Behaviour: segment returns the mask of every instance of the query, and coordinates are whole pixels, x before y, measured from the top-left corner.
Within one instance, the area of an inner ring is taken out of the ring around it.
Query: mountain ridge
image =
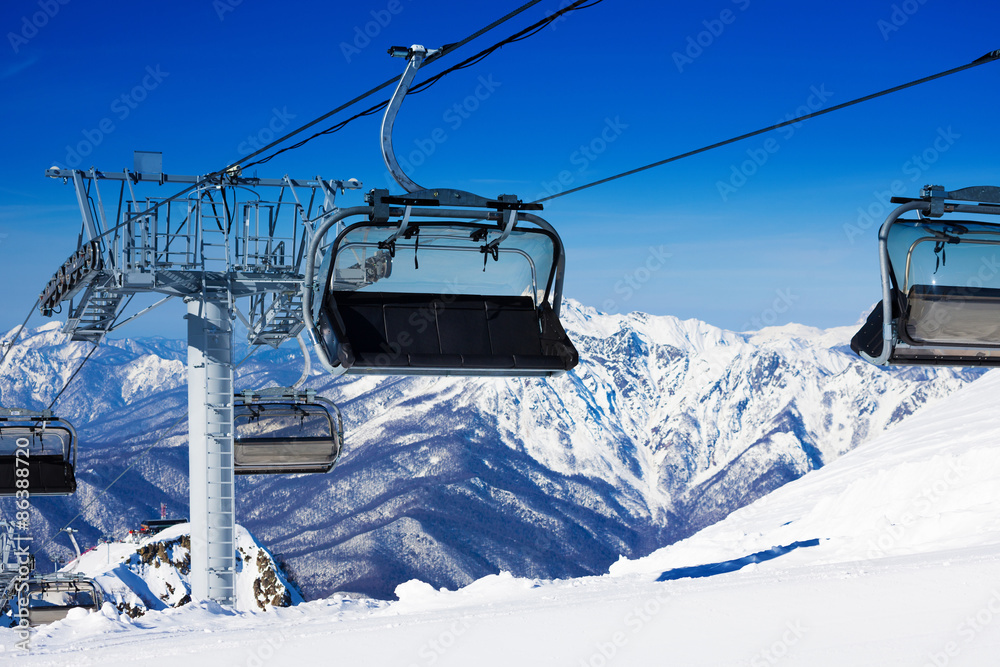
[[[637,313],[606,315],[567,299],[561,318],[582,356],[578,368],[553,380],[522,379],[347,376],[333,379],[315,371],[306,384],[341,405],[347,433],[342,461],[329,475],[239,477],[236,518],[284,561],[309,598],[345,589],[388,598],[398,583],[414,578],[451,589],[502,569],[524,577],[562,578],[603,572],[622,555],[635,559],[687,536],[844,453],[980,376],[978,371],[916,368],[887,371],[862,363],[847,349],[848,326],[825,331],[793,324],[751,332],[730,332],[696,320]],[[186,409],[185,342],[165,339],[117,339],[102,346],[59,401],[59,409],[77,423],[82,440],[76,497],[37,499],[37,530],[54,532],[79,510],[83,541],[133,526],[166,502],[173,516],[187,516],[186,420],[161,435]],[[0,378],[0,397],[4,405],[48,403],[91,346],[65,342],[56,322],[28,331],[11,353]],[[258,351],[238,370],[237,389],[284,385],[298,379],[302,361],[296,348]],[[66,547],[52,542],[46,551],[65,556]],[[119,473],[123,477],[104,497],[101,492]]]

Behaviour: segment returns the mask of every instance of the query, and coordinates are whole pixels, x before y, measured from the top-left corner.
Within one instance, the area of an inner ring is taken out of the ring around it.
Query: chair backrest
[[[530,296],[508,296],[394,293],[361,291],[331,292],[324,305],[327,320],[340,344],[341,360],[350,372],[390,372],[406,374],[437,373],[463,375],[550,375],[570,370],[579,360],[575,349],[548,305],[536,308]]]
[[[33,455],[26,459],[12,455],[0,455],[0,496],[13,496],[23,487],[18,487],[18,480],[27,480],[27,490],[32,496],[53,495],[70,495],[76,491],[76,483],[74,469],[72,464],[59,455]],[[17,469],[25,469],[29,472],[26,477],[17,474]]]

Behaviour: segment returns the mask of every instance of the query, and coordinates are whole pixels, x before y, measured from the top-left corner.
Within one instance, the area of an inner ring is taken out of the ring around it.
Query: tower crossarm
[[[336,210],[335,193],[362,187],[357,180],[300,179],[287,176],[276,179],[243,176],[237,171],[206,176],[127,171],[74,170],[52,167],[45,175],[73,183],[83,220],[83,234],[74,253],[59,267],[41,293],[39,309],[46,317],[58,312],[67,313],[64,331],[77,340],[99,341],[114,325],[129,294],[152,293],[183,298],[200,294],[206,283],[225,284],[233,298],[253,297],[249,337],[252,344],[279,345],[302,330],[301,302],[287,295],[301,293],[304,270],[302,263],[316,224]],[[104,202],[118,202],[116,211],[107,209]],[[164,197],[162,188],[180,189]]]

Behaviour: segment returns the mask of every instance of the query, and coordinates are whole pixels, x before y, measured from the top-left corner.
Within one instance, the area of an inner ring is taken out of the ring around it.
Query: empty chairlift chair
[[[234,466],[236,474],[266,474],[325,473],[333,468],[341,452],[343,437],[342,419],[338,408],[330,401],[317,395],[311,390],[300,392],[288,389],[244,392],[235,396],[234,426],[235,430]]]
[[[563,266],[563,249],[557,233],[545,224],[525,224],[509,231],[488,221],[416,220],[401,210],[406,220],[396,223],[367,221],[347,226],[330,246],[319,318],[319,339],[329,363],[351,373],[537,376],[557,375],[574,367],[579,357],[558,319]],[[451,211],[451,216],[472,216],[473,212]],[[425,213],[450,213],[429,208]],[[382,201],[394,199],[375,193]]]
[[[63,619],[71,610],[81,608],[89,611],[98,610],[103,603],[103,596],[100,588],[91,579],[79,576],[57,574],[43,576],[29,580],[28,601],[28,620],[31,625],[47,624]]]
[[[1000,187],[977,187],[949,192],[938,186],[924,188],[920,199],[892,199],[901,205],[890,214],[880,231],[879,242],[883,297],[859,332],[852,339],[851,346],[862,358],[879,365],[899,364],[920,365],[1000,366],[1000,238],[1000,221],[956,219],[954,214],[1000,215]],[[900,218],[911,210],[920,216],[909,219]]]
[[[13,496],[20,490],[27,490],[32,496],[53,495],[68,495],[74,493],[76,488],[75,473],[76,433],[71,424],[54,416],[48,411],[34,411],[22,409],[0,409],[0,496]]]
[[[407,58],[408,64],[384,115],[381,136],[383,158],[394,179],[408,192],[401,196],[390,195],[387,189],[368,193],[368,205],[335,211],[318,226],[310,247],[303,298],[306,323],[316,339],[319,360],[332,373],[367,374],[499,376],[555,376],[574,368],[579,356],[559,321],[565,258],[563,245],[553,226],[533,212],[543,207],[506,194],[491,200],[462,190],[420,187],[403,172],[393,152],[391,136],[395,117],[420,64],[435,52],[416,46],[390,48],[390,55]],[[333,230],[333,240],[326,248],[318,277],[313,275],[322,241]],[[363,216],[363,221],[348,223],[349,217]]]

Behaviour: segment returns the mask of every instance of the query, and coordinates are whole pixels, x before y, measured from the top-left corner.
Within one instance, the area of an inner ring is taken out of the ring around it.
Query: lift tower
[[[303,330],[302,298],[306,256],[315,228],[336,212],[335,192],[361,187],[357,181],[244,177],[236,170],[205,176],[163,174],[160,153],[136,153],[135,169],[118,172],[50,168],[45,175],[74,183],[83,223],[78,249],[57,271],[40,296],[40,311],[49,316],[62,305],[67,318],[63,331],[74,340],[98,343],[107,333],[170,299],[180,298],[187,304],[191,557],[192,597],[233,604],[235,595],[235,531],[233,393],[234,369],[234,321],[238,316],[247,327],[249,344],[277,346]],[[164,298],[119,323],[130,296],[142,293],[159,293]],[[102,185],[118,203],[114,219],[107,216]],[[181,186],[181,192],[166,197],[149,194],[165,186]],[[245,313],[236,305],[239,299],[250,299]]]

